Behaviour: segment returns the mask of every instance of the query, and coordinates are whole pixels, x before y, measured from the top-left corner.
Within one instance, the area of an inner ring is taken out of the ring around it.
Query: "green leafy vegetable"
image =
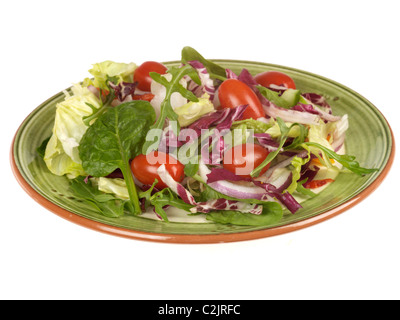
[[[295,126],[304,127],[303,125],[297,123],[293,123],[289,128],[282,119],[278,117],[276,120],[279,126],[281,133],[279,146],[278,146],[277,150],[270,153],[268,155],[262,163],[250,173],[251,177],[257,177],[260,173],[263,168],[267,165],[278,155],[287,139],[291,128]],[[304,134],[305,130],[301,130],[301,139],[305,138]],[[296,144],[298,143],[297,141]]]
[[[315,147],[319,149],[325,153],[330,159],[334,159],[335,160],[341,164],[346,168],[351,171],[361,176],[375,172],[379,170],[380,169],[374,168],[365,168],[361,167],[359,163],[355,160],[355,156],[349,155],[341,155],[317,143],[313,142],[305,142],[304,145],[309,146]]]
[[[193,93],[185,88],[180,84],[180,80],[186,75],[193,74],[193,68],[189,65],[181,67],[173,67],[168,70],[168,73],[172,75],[172,79],[169,81],[163,76],[159,74],[154,72],[150,72],[150,75],[154,81],[158,82],[166,88],[166,95],[161,105],[161,109],[160,114],[156,122],[150,129],[151,130],[155,129],[161,131],[167,118],[171,121],[178,121],[178,116],[173,109],[171,103],[171,97],[174,92],[177,92],[187,99],[194,102],[198,102],[199,100]],[[146,141],[143,146],[142,154],[147,154],[152,151],[157,149],[160,141],[156,142],[147,140]],[[174,132],[175,135],[178,136],[178,132]],[[179,127],[175,129],[179,131]]]
[[[156,178],[151,188],[144,192],[140,192],[139,195],[140,198],[144,198],[146,202],[146,208],[150,205],[154,206],[155,212],[162,217],[163,220],[167,222],[169,221],[166,213],[164,209],[167,206],[172,206],[176,208],[182,209],[189,212],[193,206],[186,203],[181,199],[169,188],[165,188],[157,192],[152,195],[153,190],[158,181]]]
[[[292,89],[288,89],[280,96],[278,92],[269,89],[263,86],[258,85],[260,86],[256,86],[260,93],[267,99],[276,105],[276,106],[288,109],[293,107],[294,106],[299,102],[300,98],[301,95],[299,90]]]
[[[218,223],[227,224],[241,225],[254,226],[265,226],[270,225],[276,223],[282,219],[283,213],[281,205],[276,202],[270,202],[263,202],[263,210],[261,214],[257,215],[250,213],[244,213],[237,211],[224,210],[216,211],[209,212],[206,216],[207,220],[210,220]]]
[[[199,169],[199,162],[197,158],[197,161],[189,161],[186,165],[185,163],[184,171],[185,175],[191,177],[195,176],[197,173]]]
[[[191,47],[187,46],[182,49],[181,56],[182,63],[186,63],[189,61],[198,61],[202,63],[209,73],[211,78],[217,78],[215,79],[225,80],[226,78],[226,73],[225,68],[222,67],[211,61],[204,58],[201,54]]]
[[[191,124],[206,114],[215,111],[213,103],[210,101],[208,93],[204,95],[198,99],[200,101],[196,102],[191,101],[184,105],[180,107],[175,108],[175,113],[178,114],[178,121],[180,126],[185,127]]]
[[[148,130],[150,126],[155,120],[155,112],[149,102],[139,100],[125,103],[110,109],[99,117],[92,126],[90,126],[82,138],[79,148],[79,154],[82,160],[82,165],[86,173],[95,177],[101,177],[109,174],[118,168],[122,171],[128,191],[128,193],[136,214],[141,213],[139,202],[129,163],[129,160],[139,154]]]
[[[235,129],[237,127],[241,125],[246,125],[246,128],[254,130],[254,133],[265,133],[271,126],[270,124],[250,118],[250,119],[235,121],[232,124],[231,129]]]
[[[97,108],[90,104],[91,103],[86,103],[92,110],[92,114],[82,117],[83,122],[88,126],[92,123],[93,120],[97,119],[100,115],[104,113],[110,108],[111,108],[111,104],[113,101],[115,97],[115,95],[113,91],[111,91],[107,96],[106,100],[104,103],[100,98],[100,108]],[[101,97],[101,92],[100,95]]]
[[[71,183],[70,188],[75,196],[80,199],[91,205],[94,209],[105,216],[115,218],[113,217],[118,217],[124,214],[124,207],[126,201],[124,201],[115,197],[110,194],[105,194],[97,189],[97,187],[92,185],[90,181],[85,182],[84,177],[81,176],[72,180]]]
[[[297,181],[297,186],[296,191],[307,196],[311,197],[315,197],[317,194],[312,191],[311,190],[304,187],[304,184],[307,182],[308,178],[302,180],[301,181]]]
[[[78,147],[81,139],[88,127],[83,121],[82,117],[89,116],[93,112],[92,108],[87,105],[90,104],[96,108],[100,108],[100,100],[91,92],[86,87],[76,84],[71,88],[72,94],[66,93],[65,100],[57,104],[56,109],[55,121],[52,131],[52,135],[46,146],[44,160],[48,168],[52,173],[60,176],[65,175],[72,179],[80,175],[85,175],[79,155]]]
[[[294,157],[291,163],[292,169],[291,168],[292,176],[292,181],[290,185],[286,188],[285,192],[289,192],[291,195],[296,189],[297,191],[298,184],[297,180],[298,181],[301,175],[301,170],[303,165],[307,163],[310,159],[310,153],[308,153],[308,157],[304,158],[303,158],[296,156]]]
[[[42,141],[41,145],[36,149],[37,152],[41,158],[44,158],[46,148],[48,143],[50,139],[50,137],[46,138],[46,139]]]
[[[99,63],[94,64],[92,69],[88,71],[94,76],[94,80],[87,78],[83,81],[83,85],[86,86],[92,85],[102,90],[109,90],[108,81],[111,77],[117,85],[121,81],[128,82],[133,82],[133,74],[136,68],[137,67],[135,63],[120,63],[112,61],[107,60]]]

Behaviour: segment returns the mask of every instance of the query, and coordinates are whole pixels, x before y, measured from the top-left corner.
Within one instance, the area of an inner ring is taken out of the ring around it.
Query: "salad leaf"
[[[225,68],[224,68],[213,62],[204,58],[202,55],[193,48],[191,47],[187,46],[182,49],[181,55],[181,59],[182,63],[187,63],[190,61],[198,61],[204,65],[204,66],[207,70],[212,78],[220,79],[221,80],[225,80],[226,78],[226,73]]]
[[[279,153],[286,141],[288,137],[290,131],[292,127],[297,126],[301,126],[301,125],[297,123],[293,123],[289,128],[282,119],[278,117],[276,120],[279,126],[281,133],[279,144],[279,145],[276,150],[268,154],[268,155],[262,163],[250,173],[251,177],[256,177],[260,174],[261,170],[273,160]]]
[[[300,96],[300,90],[290,89],[285,90],[284,95],[286,95],[282,96],[277,92],[260,85],[255,86],[261,94],[262,95],[268,100],[275,104],[275,105],[279,107],[288,109],[293,107],[299,102]],[[285,99],[285,97],[286,96],[289,96],[293,97],[293,99]]]
[[[155,113],[149,102],[139,100],[125,103],[110,109],[99,117],[93,125],[89,127],[82,139],[79,148],[79,152],[84,170],[90,175],[96,177],[106,176],[119,167],[124,177],[128,191],[129,197],[134,208],[136,214],[141,213],[140,206],[130,167],[129,160],[139,154],[149,127],[155,120]]]
[[[254,132],[255,133],[265,133],[271,126],[272,125],[261,121],[250,118],[251,119],[247,119],[236,121],[235,120],[232,124],[232,129],[233,129],[238,126],[242,125],[246,125],[247,130],[248,129],[252,129]]]
[[[92,69],[88,71],[94,76],[93,80],[86,78],[83,83],[84,86],[94,85],[93,86],[102,90],[109,90],[108,83],[108,79],[113,78],[117,84],[121,82],[133,82],[133,74],[137,66],[135,63],[119,63],[108,60],[98,63],[94,64]]]
[[[295,156],[292,161],[291,164],[293,166],[292,173],[292,179],[291,184],[287,187],[285,191],[290,193],[291,195],[298,187],[298,181],[301,175],[301,170],[303,165],[310,161],[310,152],[308,152],[308,157],[302,158],[298,156]]]
[[[97,189],[97,187],[92,185],[90,180],[85,183],[85,178],[81,176],[76,178],[71,181],[70,187],[75,197],[83,200],[87,203],[91,205],[94,209],[105,216],[114,218],[120,216],[124,214],[124,209],[125,201],[115,197],[110,194],[105,194]]]
[[[359,163],[355,160],[355,156],[349,155],[343,154],[345,155],[341,155],[335,152],[320,144],[313,142],[304,142],[305,147],[306,146],[310,146],[315,147],[325,153],[330,159],[334,159],[335,160],[341,164],[346,168],[351,171],[361,176],[372,173],[379,170],[380,169],[374,168],[365,168],[361,167]]]
[[[139,192],[139,196],[141,199],[145,199],[146,203],[146,207],[150,205],[154,206],[155,211],[163,220],[167,222],[169,221],[166,213],[165,208],[169,206],[175,206],[173,207],[188,211],[194,206],[186,203],[181,199],[169,188],[165,188],[160,191],[154,193],[153,191],[156,184],[159,182],[156,178],[155,181],[151,187],[151,188],[145,191]]]
[[[281,206],[276,202],[265,202],[262,204],[263,208],[263,212],[259,215],[237,211],[228,210],[212,211],[206,215],[207,220],[210,220],[218,223],[225,224],[243,225],[254,226],[263,226],[270,225],[276,223],[282,219],[283,213]]]
[[[189,100],[194,102],[198,102],[199,100],[193,93],[182,86],[179,82],[184,76],[191,74],[193,70],[190,64],[182,67],[173,67],[168,70],[168,73],[172,75],[172,78],[169,82],[166,78],[159,74],[154,72],[150,72],[150,76],[151,76],[153,80],[165,86],[166,90],[166,94],[165,98],[161,104],[160,116],[158,118],[156,122],[149,130],[158,130],[161,132],[164,126],[166,119],[168,119],[171,121],[178,121],[178,116],[173,109],[171,105],[171,97],[174,92],[178,92],[185,98]],[[146,140],[144,144],[142,153],[147,154],[152,151],[157,149],[160,142],[159,140],[156,142],[150,140]],[[179,132],[174,132],[175,135],[178,136]],[[175,130],[179,131],[180,127]]]
[[[210,100],[208,94],[203,94],[198,100],[198,102],[191,101],[184,105],[180,107],[174,109],[175,113],[178,114],[178,121],[180,126],[184,127],[188,126],[206,114],[215,111],[213,103]]]
[[[57,104],[56,109],[55,121],[53,126],[52,135],[46,146],[44,160],[48,168],[53,174],[60,175],[66,175],[72,179],[80,175],[86,174],[82,167],[78,149],[79,144],[81,139],[88,127],[84,122],[82,118],[91,114],[93,109],[86,104],[91,104],[95,109],[100,107],[100,100],[87,88],[76,83],[71,89],[72,95],[68,93],[64,101]]]
[[[311,190],[304,187],[304,185],[308,180],[307,178],[297,182],[297,186],[296,191],[300,193],[310,197],[311,198],[317,196],[317,194],[312,191]]]
[[[42,142],[40,146],[36,148],[36,152],[38,153],[41,158],[44,158],[46,148],[48,143],[50,139],[50,137],[49,137],[42,141]]]

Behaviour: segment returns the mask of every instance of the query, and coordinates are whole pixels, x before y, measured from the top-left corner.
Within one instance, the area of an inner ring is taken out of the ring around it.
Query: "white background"
[[[86,77],[92,63],[108,60],[140,63],[147,60],[179,60],[181,48],[189,44],[208,58],[253,60],[289,66],[322,75],[350,87],[371,101],[388,118],[395,135],[399,139],[399,84],[400,63],[398,6],[396,1],[234,1],[48,1],[6,1],[2,6],[0,23],[1,45],[0,57],[1,123],[1,163],[0,276],[0,298],[5,299],[400,299],[400,247],[399,162],[397,157],[390,173],[375,192],[355,207],[328,221],[292,233],[264,239],[223,244],[197,245],[166,244],[132,240],[111,236],[87,229],[60,218],[42,207],[27,195],[16,181],[10,169],[9,152],[13,136],[19,125],[32,110],[49,97]]]

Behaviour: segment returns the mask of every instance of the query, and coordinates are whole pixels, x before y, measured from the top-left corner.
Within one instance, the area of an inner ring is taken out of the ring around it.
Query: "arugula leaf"
[[[321,150],[330,158],[335,160],[341,164],[346,168],[351,171],[361,176],[372,173],[379,170],[380,169],[374,168],[365,168],[361,167],[359,163],[355,160],[355,156],[349,155],[344,154],[344,155],[337,154],[337,153],[317,143],[313,142],[304,142],[304,145],[309,146],[313,146]]]
[[[263,86],[259,85],[255,87],[259,90],[259,91],[265,98],[273,103],[279,107],[288,109],[293,107],[294,106],[298,103],[300,98],[300,94],[299,90],[289,89],[286,90],[287,95],[293,95],[293,99],[291,99],[291,101],[286,100],[284,97],[280,96],[278,92],[269,89]]]
[[[129,196],[134,209],[134,214],[140,214],[141,210],[137,194],[130,167],[129,160],[140,153],[145,137],[150,126],[155,120],[155,113],[153,108],[148,101],[137,100],[125,103],[110,109],[99,117],[94,124],[89,127],[82,138],[78,149],[84,171],[92,176],[97,177],[106,176],[118,168],[122,171],[127,187]]]
[[[96,119],[102,114],[106,112],[107,110],[111,108],[111,104],[113,101],[115,97],[114,91],[112,89],[109,94],[108,94],[105,102],[102,101],[102,99],[99,99],[101,105],[98,109],[91,104],[89,103],[85,103],[92,109],[92,113],[88,116],[84,116],[82,119],[84,123],[88,126],[90,126],[91,122]],[[101,89],[100,91],[100,97],[102,96]]]
[[[306,195],[310,197],[314,197],[318,195],[312,191],[311,190],[304,187],[304,184],[307,182],[308,178],[302,180],[301,181],[297,181],[297,186],[296,191],[302,194]]]
[[[124,206],[126,201],[117,198],[110,194],[105,194],[100,191],[89,181],[85,183],[84,177],[81,176],[71,181],[70,188],[75,196],[80,199],[91,205],[94,209],[105,216],[115,218],[113,217],[118,217],[124,214]]]
[[[206,215],[207,220],[210,220],[218,223],[225,224],[241,225],[254,226],[264,226],[273,224],[281,220],[283,215],[283,211],[281,205],[276,202],[263,202],[263,210],[261,214],[257,215],[250,213],[244,213],[237,211],[224,210],[216,211],[212,211]]]
[[[156,122],[150,129],[151,130],[155,129],[160,131],[163,129],[166,119],[172,120],[177,122],[176,130],[174,127],[174,134],[178,137],[179,131],[178,115],[174,111],[171,104],[171,97],[174,92],[177,92],[187,99],[194,102],[199,102],[198,98],[190,91],[185,88],[179,83],[182,78],[187,75],[193,75],[193,68],[189,65],[178,68],[179,67],[172,67],[167,71],[173,76],[170,82],[166,78],[159,74],[154,72],[150,72],[151,78],[162,85],[166,88],[166,95],[161,105],[161,109],[160,114]],[[160,141],[155,143],[152,141],[146,140],[143,146],[142,154],[147,154],[152,151],[157,149]]]
[[[278,145],[277,150],[270,153],[268,155],[261,164],[250,173],[251,177],[256,177],[260,174],[261,170],[273,160],[279,153],[282,148],[288,137],[288,134],[290,130],[293,126],[298,124],[293,124],[289,127],[287,127],[285,123],[282,119],[278,117],[276,120],[279,126],[281,133],[279,147]]]
[[[169,188],[165,188],[157,192],[152,195],[153,190],[155,185],[159,182],[156,178],[155,181],[150,189],[144,192],[140,192],[139,195],[140,198],[144,198],[146,201],[146,206],[150,205],[154,206],[156,213],[160,215],[164,221],[168,222],[169,221],[166,213],[163,207],[169,206],[173,206],[177,208],[182,209],[189,212],[193,206],[186,203],[182,200]]]
[[[182,49],[181,56],[181,60],[184,64],[190,61],[198,61],[202,63],[207,70],[210,75],[211,78],[217,78],[215,79],[225,80],[226,78],[226,73],[225,68],[224,68],[213,62],[204,58],[201,54],[191,47],[187,46]]]

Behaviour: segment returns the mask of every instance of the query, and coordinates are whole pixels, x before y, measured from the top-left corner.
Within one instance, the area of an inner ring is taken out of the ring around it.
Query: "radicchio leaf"
[[[194,81],[190,81],[188,89],[192,91],[197,97],[199,97],[204,93],[205,93],[209,94],[210,98],[208,98],[212,101],[213,101],[216,89],[215,89],[213,81],[210,77],[209,73],[205,67],[201,62],[197,61],[188,61],[188,64],[192,66],[193,68],[197,70],[201,83],[201,85],[196,84]]]

